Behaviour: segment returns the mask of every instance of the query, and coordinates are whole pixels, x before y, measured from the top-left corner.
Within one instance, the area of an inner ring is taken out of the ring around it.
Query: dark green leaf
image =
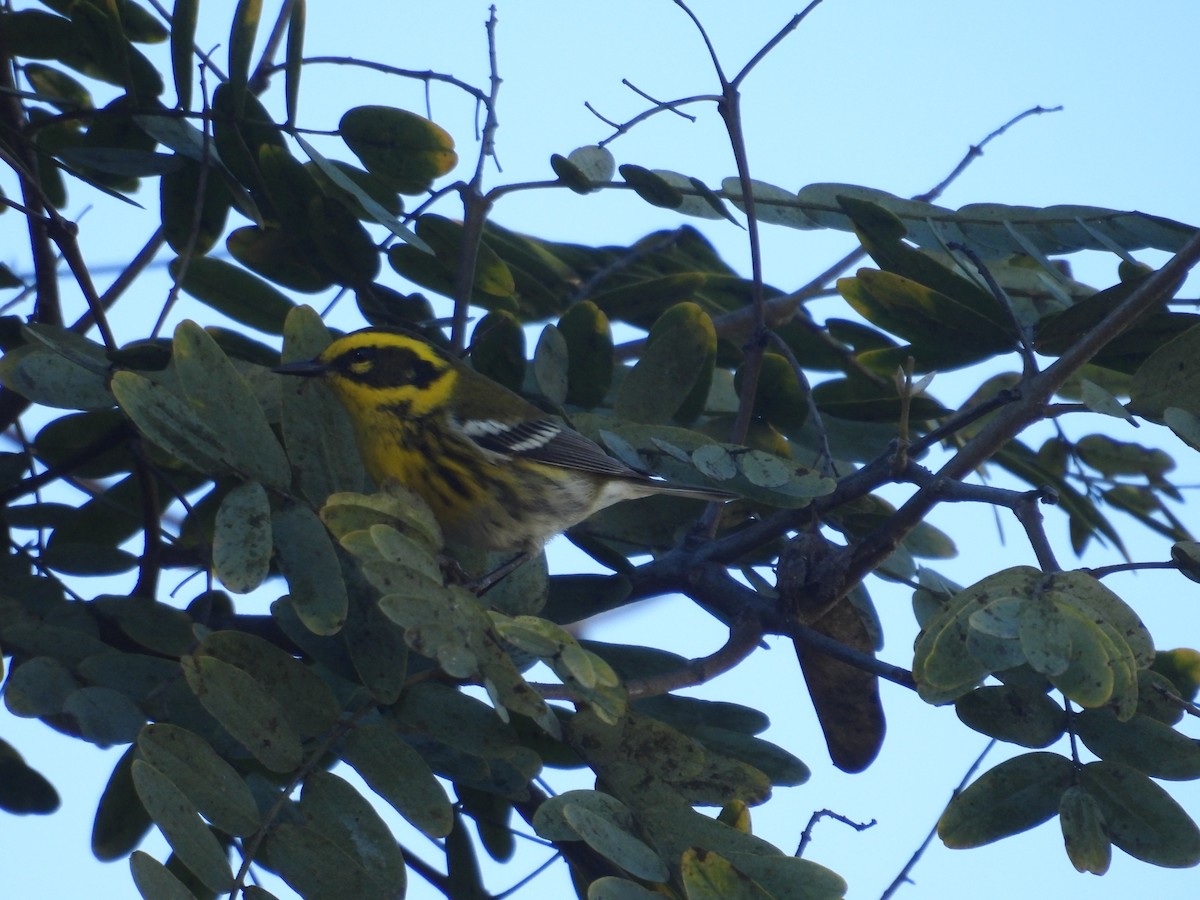
[[[328,533],[318,517],[309,507],[291,503],[272,516],[272,527],[278,563],[288,581],[293,603],[306,626],[316,634],[334,634],[341,628],[347,615],[348,601],[340,566]]]
[[[199,417],[219,438],[226,448],[226,459],[240,470],[274,488],[287,488],[291,480],[290,466],[282,447],[269,426],[264,412],[247,383],[208,334],[194,322],[185,321],[176,327],[173,344],[173,363],[188,401]]]
[[[213,834],[202,821],[196,809],[166,775],[145,761],[135,760],[132,766],[132,778],[139,797],[150,815],[184,865],[210,889],[219,893],[230,889],[232,881],[226,854]]]
[[[1104,819],[1105,830],[1115,845],[1135,858],[1164,867],[1190,867],[1200,863],[1200,832],[1195,823],[1169,794],[1145,775],[1123,765],[1105,761],[1086,765],[1080,774],[1081,785],[1096,800]]]
[[[212,632],[205,637],[197,652],[214,657],[245,672],[282,706],[285,716],[301,737],[307,738],[322,734],[334,725],[341,708],[332,690],[314,668],[301,662],[291,654],[261,638],[244,632],[226,630]]]
[[[520,322],[512,313],[506,310],[497,310],[486,314],[475,327],[470,344],[471,362],[476,370],[514,391],[520,391],[524,382],[526,366],[525,347],[525,334]]]
[[[298,98],[303,61],[303,49],[306,21],[306,2],[296,2],[292,7],[288,23],[285,64],[285,99],[288,124],[295,124],[298,111]]]
[[[101,861],[111,861],[125,856],[139,844],[152,824],[151,820],[134,787],[131,768],[135,755],[135,747],[131,745],[116,764],[101,796],[94,821],[91,839],[92,853]]]
[[[197,471],[214,473],[226,469],[224,459],[226,452],[224,445],[211,428],[200,420],[190,404],[167,388],[133,372],[122,371],[115,374],[111,382],[113,393],[121,407],[145,437]]]
[[[608,318],[595,303],[585,300],[570,306],[558,321],[558,329],[566,340],[568,356],[567,386],[567,402],[588,409],[598,406],[607,394],[612,381],[614,363],[612,334]]]
[[[689,900],[770,900],[774,895],[768,892],[754,880],[733,866],[728,860],[716,853],[700,848],[691,848],[683,853],[680,865],[682,879]]]
[[[229,84],[236,97],[246,91],[250,72],[251,56],[260,19],[262,4],[261,0],[239,0],[233,19],[229,41]]]
[[[61,712],[68,697],[80,686],[68,669],[57,659],[47,656],[36,656],[13,667],[5,685],[4,698],[6,707],[15,715],[30,718],[51,716]]]
[[[1048,752],[1034,752],[1010,759],[987,772],[951,801],[938,823],[938,834],[947,846],[956,849],[977,847],[1026,830],[1046,821],[1057,813],[1063,792],[1074,783],[1074,768],[1067,758]]]
[[[214,91],[212,100],[213,140],[221,162],[260,204],[267,204],[267,189],[259,165],[260,151],[265,147],[286,148],[283,135],[259,100],[247,91],[236,91],[228,82],[221,82]]]
[[[206,710],[268,769],[275,772],[287,772],[297,768],[302,758],[300,739],[278,701],[271,696],[263,686],[243,670],[210,656],[185,656],[181,661],[187,683]]]
[[[901,408],[900,399],[894,384],[880,384],[861,378],[844,378],[826,381],[813,387],[812,397],[822,412],[835,417],[857,421],[878,422],[898,422]],[[910,401],[910,421],[923,421],[946,415],[950,412],[932,398],[924,395],[919,395]]]
[[[630,164],[619,165],[619,172],[627,184],[644,200],[652,205],[670,209],[678,209],[684,202],[683,194],[660,175],[642,167]]]
[[[10,745],[0,739],[0,809],[16,815],[53,813],[61,805],[58,793],[50,782],[37,771],[26,764],[20,754]]]
[[[300,802],[300,810],[303,816],[327,838],[360,866],[371,882],[367,896],[401,897],[405,894],[406,878],[405,863],[398,844],[379,814],[356,789],[334,774],[318,771],[306,778]]]
[[[380,273],[380,253],[371,237],[352,212],[341,200],[320,194],[311,199],[307,207],[305,221],[309,234],[315,245],[320,261],[335,277],[339,283],[352,287],[368,284]]]
[[[541,334],[534,353],[533,366],[534,381],[541,394],[550,402],[556,406],[561,406],[566,400],[568,384],[568,351],[565,339],[554,325],[545,325]]]
[[[275,227],[248,226],[234,230],[227,238],[226,246],[232,256],[246,267],[271,280],[297,291],[313,293],[327,289],[334,284],[334,277],[319,260],[316,248],[307,235]]]
[[[838,290],[851,306],[870,322],[910,342],[910,346],[867,351],[859,356],[863,362],[881,373],[889,374],[909,356],[913,357],[916,371],[923,372],[956,368],[993,355],[1012,345],[1013,338],[993,320],[957,300],[901,275],[872,269],[859,269],[856,278],[843,278],[838,281]]]
[[[28,344],[6,352],[0,360],[0,381],[8,388],[41,405],[67,409],[104,409],[113,406],[113,397],[105,382],[106,362],[86,367],[53,351],[47,347],[35,344]]]
[[[1064,728],[1064,711],[1057,703],[1041,691],[1014,685],[986,685],[962,696],[954,703],[958,716],[968,727],[997,739],[1033,748],[1047,747],[1061,736]]]
[[[357,176],[360,171],[346,164],[327,159],[297,133],[294,137],[323,177],[354,198],[367,216],[388,228],[393,234],[427,254],[432,254],[432,248],[414,232],[396,218],[402,206],[396,198],[396,190],[387,185],[386,180],[366,171]],[[364,182],[364,177],[371,180]]]
[[[344,409],[319,379],[282,378],[280,390],[282,405],[281,421],[284,443],[300,490],[314,506],[321,506],[331,494],[362,488],[366,481],[351,422]],[[295,307],[285,323],[283,361],[290,362],[312,359],[329,343],[331,335],[315,312],[307,306]]]
[[[193,61],[194,43],[200,0],[176,0],[171,17],[170,48],[173,75],[177,98],[177,106],[182,109],[190,108],[192,97],[193,75],[195,66]]]
[[[145,714],[124,694],[110,688],[99,686],[85,686],[69,695],[63,705],[62,713],[84,739],[103,747],[132,742],[147,718]]]
[[[419,194],[427,190],[434,179],[448,173],[457,162],[453,141],[449,134],[429,120],[408,111],[382,106],[363,106],[352,109],[343,115],[339,127],[342,138],[369,171],[383,179],[401,194]]]
[[[1160,347],[1136,370],[1130,388],[1130,412],[1155,420],[1160,420],[1167,408],[1175,407],[1193,414],[1200,414],[1200,358],[1200,325],[1192,327]]]
[[[344,761],[357,771],[370,787],[418,829],[431,838],[443,838],[450,832],[453,822],[450,802],[444,790],[420,755],[389,726],[369,724],[357,727],[346,737],[341,755]]]
[[[253,795],[241,777],[203,738],[185,729],[163,722],[144,727],[136,740],[142,757],[172,781],[206,819],[222,831],[235,836],[249,836],[260,826],[260,816]]]
[[[666,864],[656,852],[624,826],[605,815],[595,812],[581,804],[567,804],[563,811],[563,817],[577,835],[593,849],[636,877],[655,882],[666,881],[669,873]]]
[[[128,433],[126,421],[118,409],[109,409],[60,416],[49,423],[36,435],[34,446],[38,457],[47,467],[72,463],[71,470],[75,476],[85,478],[100,478],[114,475],[129,468],[131,459],[121,438]]]
[[[265,848],[267,863],[306,900],[393,900],[403,894],[403,883],[385,891],[375,880],[375,872],[322,833],[319,827],[282,822],[268,832]]]
[[[165,866],[141,850],[134,852],[130,858],[130,868],[134,883],[144,900],[195,900],[195,895]]]
[[[71,112],[93,108],[91,95],[85,87],[73,78],[60,70],[35,63],[27,63],[24,67],[24,72],[34,89],[41,95],[39,99],[44,100],[63,112]]]
[[[618,388],[614,402],[614,412],[619,418],[635,422],[662,423],[672,418],[684,422],[693,420],[702,409],[711,380],[716,357],[716,334],[711,320],[696,303],[681,303],[666,311],[656,322],[651,330],[640,360],[626,375]]]
[[[270,506],[266,492],[258,481],[251,481],[237,487],[225,496],[218,511],[213,535],[212,560],[214,575],[233,593],[247,593],[260,585],[268,575],[272,550]]]
[[[1078,871],[1102,875],[1107,871],[1111,858],[1111,848],[1109,838],[1105,831],[1103,814],[1095,798],[1080,785],[1073,785],[1064,792],[1060,805],[1059,813],[1065,848],[1070,859]]]
[[[233,198],[216,168],[177,156],[181,164],[163,175],[160,184],[160,211],[165,238],[172,249],[181,255],[190,249],[193,256],[201,256],[213,248],[224,229]],[[203,271],[193,274],[190,267],[199,260],[192,258],[183,282],[184,289],[218,309],[220,300],[232,301],[234,313],[226,313],[236,320],[270,332],[253,321],[246,322],[236,314],[248,306],[264,320],[270,321],[263,311],[254,310],[254,299],[237,296],[230,298],[229,287],[210,286],[205,277],[213,278],[215,273]],[[171,274],[176,278],[180,273],[181,265],[177,260],[172,262]],[[213,292],[216,298],[211,300],[201,294]]]
[[[1152,777],[1170,780],[1192,780],[1200,777],[1200,744],[1166,724],[1143,715],[1136,715],[1124,722],[1119,721],[1113,711],[1106,709],[1083,710],[1075,719],[1075,731],[1092,752],[1106,761],[1123,764]]]

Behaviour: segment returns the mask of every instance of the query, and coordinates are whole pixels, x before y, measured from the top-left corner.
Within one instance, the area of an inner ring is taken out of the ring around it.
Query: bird
[[[422,337],[396,329],[369,327],[336,338],[314,359],[277,366],[273,371],[287,375],[321,378],[349,414],[366,471],[380,488],[394,480],[425,499],[448,540],[470,547],[536,556],[547,540],[614,503],[658,494],[715,502],[733,499],[738,495],[723,490],[661,481],[612,457],[595,442]]]

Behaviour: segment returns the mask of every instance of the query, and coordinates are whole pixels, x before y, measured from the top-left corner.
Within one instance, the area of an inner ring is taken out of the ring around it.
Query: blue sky
[[[939,201],[949,207],[985,201],[1035,206],[1068,203],[1135,209],[1200,225],[1195,53],[1200,7],[1183,1],[1143,4],[1074,0],[966,4],[941,0],[827,0],[746,81],[744,107],[753,176],[792,189],[814,182],[843,181],[911,195],[936,184],[972,145],[1017,112],[1039,104],[1065,110],[1025,121],[990,147]],[[952,710],[928,708],[909,692],[884,686],[890,734],[878,761],[864,775],[848,776],[830,767],[790,646],[774,642],[740,669],[706,686],[699,695],[763,705],[774,723],[766,736],[803,758],[814,770],[808,785],[783,790],[754,816],[756,833],[792,849],[811,812],[824,808],[879,825],[857,835],[830,821],[820,825],[807,855],[845,875],[853,900],[877,898],[919,843],[985,740],[959,724]],[[489,185],[549,178],[548,156],[605,138],[611,130],[583,107],[588,100],[609,119],[625,120],[646,107],[621,79],[663,100],[716,91],[704,46],[683,14],[668,0],[613,0],[603,3],[499,2],[500,130],[497,137],[501,173],[488,166]],[[125,865],[92,863],[87,841],[96,800],[118,754],[59,737],[41,725],[0,712],[0,733],[48,775],[63,795],[64,809],[49,819],[0,817],[3,879],[13,896],[87,896],[97,900],[135,896]],[[1105,878],[1079,875],[1070,867],[1055,823],[975,852],[948,851],[935,841],[898,898],[1125,897],[1195,892],[1196,873],[1157,870],[1117,853]],[[479,85],[486,79],[485,3],[466,0],[441,4],[311,0],[306,51],[446,72]],[[619,244],[681,221],[675,213],[647,206],[626,191],[581,197],[564,190],[513,194],[496,206],[494,219],[510,228],[558,240]],[[715,185],[734,171],[727,144],[712,106],[696,106],[696,123],[663,114],[612,145],[619,162],[681,171]],[[300,122],[310,128],[334,128],[345,108],[372,102],[425,110],[424,86],[329,65],[305,73]],[[713,651],[723,638],[721,629],[682,598],[664,598],[594,624],[590,638],[646,643],[694,656]],[[1163,646],[1200,646],[1197,587],[1178,577],[1139,575],[1109,582],[1143,616]],[[965,584],[1007,565],[1033,562],[1014,522],[1003,522],[1004,542],[989,513],[954,511],[933,520],[957,539],[962,555],[937,569]],[[768,0],[748,4],[694,2],[728,71],[735,71],[801,7]],[[763,228],[766,279],[784,290],[801,285],[852,246],[848,236]],[[149,236],[152,217],[79,191],[67,215],[78,218],[85,200],[96,207],[83,217],[81,238],[88,259],[120,264]],[[907,667],[915,631],[907,592],[873,583],[872,592],[886,627],[885,660]],[[464,175],[473,163],[473,104],[450,87],[432,88],[433,117],[457,137]],[[1113,420],[1110,433],[1122,440],[1158,441],[1180,461],[1183,483],[1200,483],[1191,452],[1156,428],[1134,430]],[[702,229],[734,266],[749,272],[744,232],[726,223],[687,220]],[[232,2],[202,4],[202,46],[224,45]],[[12,212],[0,220],[3,261],[23,272],[23,222]],[[1073,258],[1076,277],[1102,287],[1116,279],[1114,257]],[[957,373],[937,379],[932,390],[943,402],[958,403],[978,381]],[[502,890],[545,857],[536,849],[488,883]],[[167,291],[161,276],[140,286],[140,309],[157,311]],[[1134,559],[1164,559],[1168,547],[1135,530]],[[527,887],[520,897],[562,897],[562,873]],[[574,571],[580,562],[561,541],[552,546],[552,571]],[[1168,786],[1194,817],[1200,817],[1200,787]],[[1049,511],[1050,531],[1064,565],[1071,559],[1064,525]],[[119,339],[139,338],[147,327],[143,317],[115,322]],[[347,301],[332,319],[343,328],[361,324]],[[177,314],[211,322],[204,310],[184,305]],[[1090,566],[1115,561],[1097,550],[1083,561]],[[1200,516],[1184,507],[1184,522],[1200,532]],[[137,198],[153,210],[157,196],[150,186]],[[414,880],[410,897],[436,896]],[[281,110],[281,80],[267,99]],[[436,859],[435,849],[413,842],[424,859]],[[163,859],[161,840],[146,847]]]

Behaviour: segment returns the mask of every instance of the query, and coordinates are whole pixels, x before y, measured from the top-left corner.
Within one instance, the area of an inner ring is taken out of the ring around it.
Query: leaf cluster
[[[26,315],[0,320],[0,411],[18,449],[0,455],[6,546],[0,559],[0,631],[7,710],[99,746],[129,745],[103,791],[92,838],[97,858],[126,858],[143,897],[270,896],[247,879],[261,867],[307,898],[402,896],[415,873],[449,896],[485,896],[476,853],[509,860],[521,819],[563,856],[585,897],[842,897],[842,877],[752,835],[748,808],[810,776],[803,761],[759,736],[769,723],[755,708],[678,694],[741,662],[768,633],[793,638],[834,763],[851,772],[868,766],[885,738],[877,680],[888,677],[996,739],[1035,750],[993,768],[952,802],[938,826],[947,845],[972,848],[1059,816],[1068,857],[1080,871],[1104,872],[1112,846],[1157,866],[1200,862],[1200,831],[1157,780],[1200,778],[1200,750],[1179,726],[1199,683],[1193,650],[1159,651],[1133,607],[1102,584],[1103,572],[1063,571],[1032,507],[1053,500],[1068,519],[1072,552],[1101,541],[1123,553],[1124,514],[1162,539],[1180,576],[1200,581],[1200,549],[1171,505],[1183,497],[1167,452],[1107,435],[1113,420],[1166,427],[1200,450],[1196,315],[1169,310],[1166,300],[1200,252],[1196,228],[1148,215],[1085,207],[941,207],[851,185],[811,185],[795,192],[737,176],[712,187],[691,176],[622,163],[601,144],[550,157],[544,190],[622,191],[679,214],[727,224],[852,231],[872,264],[806,285],[772,286],[740,275],[688,224],[621,246],[574,245],[503,228],[489,214],[518,184],[484,189],[481,173],[495,137],[495,94],[466,90],[488,113],[477,174],[452,183],[460,152],[448,130],[409,109],[351,106],[322,142],[300,111],[305,4],[286,4],[284,63],[252,62],[261,4],[243,0],[232,15],[225,72],[192,47],[200,4],[179,1],[167,25],[134,2],[79,1],[0,13],[4,48],[24,87],[0,113],[0,146],[21,187],[35,273],[61,253],[88,303],[88,314],[68,326],[54,278],[0,275]],[[272,375],[274,365],[313,358],[334,334],[296,294],[352,296],[368,324],[417,331],[566,420],[630,466],[739,495],[719,512],[663,497],[605,509],[567,535],[613,575],[549,574],[544,556],[525,563],[485,593],[471,586],[503,561],[445,543],[433,513],[404,487],[369,485],[345,414],[320,384]],[[234,327],[115,325],[120,291],[97,296],[64,209],[77,191],[122,199],[142,185],[158,188],[155,236],[119,281],[130,284],[158,254],[198,318]],[[704,660],[580,637],[581,620],[674,590],[728,626],[728,644]],[[956,542],[924,520],[940,502],[1012,509],[1040,563],[989,574],[962,590],[917,561],[953,557]],[[870,598],[871,578],[911,584],[921,629],[909,672],[877,660],[884,636]],[[1073,280],[1055,257],[1090,248],[1129,255],[1146,246],[1178,254],[1158,273],[1126,262],[1117,283],[1099,290]],[[53,811],[55,790],[14,748],[0,742],[0,806],[17,813]],[[1014,359],[1020,369],[984,381],[960,411],[938,401],[925,374]],[[435,866],[399,844],[379,812],[387,804],[445,855]],[[1027,444],[1026,429],[1069,411],[1096,430]],[[550,770],[587,767],[598,787],[546,795]],[[141,47],[168,41],[175,107],[164,104],[165,80]],[[804,302],[822,292],[844,300],[845,317],[815,318]],[[203,586],[169,596],[161,583],[171,570],[203,574]],[[135,849],[152,826],[172,848],[166,862]],[[914,490],[899,510],[879,493],[897,482]],[[999,469],[1030,490],[974,483]],[[210,96],[192,82],[197,56],[216,85]],[[639,330],[645,339],[617,346],[613,324]],[[267,596],[270,614],[256,614],[245,595]],[[449,338],[434,308],[452,308]],[[264,92],[281,72],[282,102]],[[97,108],[97,87],[120,95]],[[467,334],[468,307],[484,312]]]

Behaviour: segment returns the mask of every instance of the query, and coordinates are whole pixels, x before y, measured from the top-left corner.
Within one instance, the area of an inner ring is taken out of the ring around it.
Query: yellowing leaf
[[[361,106],[350,110],[342,116],[339,127],[342,138],[367,169],[402,194],[419,194],[428,189],[434,179],[447,173],[458,163],[453,140],[444,129],[424,117],[404,110],[381,106]]]

